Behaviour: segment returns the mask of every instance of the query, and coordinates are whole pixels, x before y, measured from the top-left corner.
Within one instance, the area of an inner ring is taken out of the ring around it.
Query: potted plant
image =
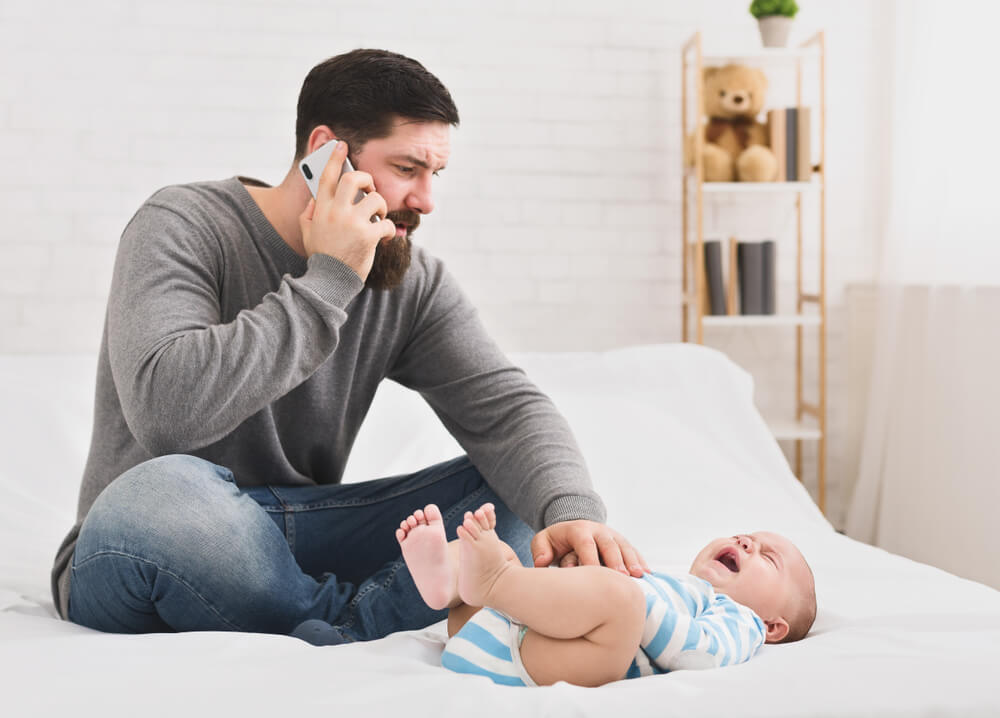
[[[757,19],[764,47],[785,47],[792,21],[799,8],[794,0],[753,0],[749,9],[751,14]]]

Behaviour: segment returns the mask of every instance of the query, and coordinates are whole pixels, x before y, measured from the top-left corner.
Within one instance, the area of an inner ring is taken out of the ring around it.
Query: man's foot
[[[309,619],[298,625],[290,635],[300,639],[315,646],[321,646],[338,645],[352,642],[351,638],[347,636],[338,628],[318,619]]]
[[[396,536],[401,548],[403,557],[422,598],[429,607],[436,610],[447,608],[456,600],[455,583],[442,516],[436,504],[429,504],[422,511],[418,509],[400,524],[400,528],[396,530]]]
[[[510,568],[509,553],[495,531],[496,517],[493,504],[486,503],[474,512],[466,512],[463,524],[458,527],[459,547],[458,593],[464,603],[474,606],[488,605],[489,596],[498,578]]]

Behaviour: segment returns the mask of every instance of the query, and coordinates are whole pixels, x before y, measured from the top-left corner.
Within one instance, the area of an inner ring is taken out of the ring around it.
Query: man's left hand
[[[625,574],[640,577],[650,569],[638,551],[620,534],[604,524],[587,520],[572,520],[554,524],[537,533],[530,544],[535,566],[541,567],[560,562],[563,557],[572,552],[577,554],[579,565],[603,565]]]

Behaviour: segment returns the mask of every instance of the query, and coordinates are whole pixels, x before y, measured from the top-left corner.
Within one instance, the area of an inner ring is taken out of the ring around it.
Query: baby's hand
[[[561,558],[559,565],[560,568],[574,567],[579,566],[579,560],[575,551],[570,551]]]

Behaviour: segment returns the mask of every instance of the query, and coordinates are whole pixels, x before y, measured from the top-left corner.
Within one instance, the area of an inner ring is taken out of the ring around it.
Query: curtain
[[[995,546],[995,527],[1000,511],[1000,154],[1000,89],[994,81],[1000,58],[996,37],[1000,11],[992,2],[969,2],[954,6],[922,0],[896,0],[893,8],[894,20],[885,39],[891,106],[888,122],[889,187],[881,266],[878,273],[878,318],[858,478],[844,525],[849,536],[1000,588],[1000,553]]]

